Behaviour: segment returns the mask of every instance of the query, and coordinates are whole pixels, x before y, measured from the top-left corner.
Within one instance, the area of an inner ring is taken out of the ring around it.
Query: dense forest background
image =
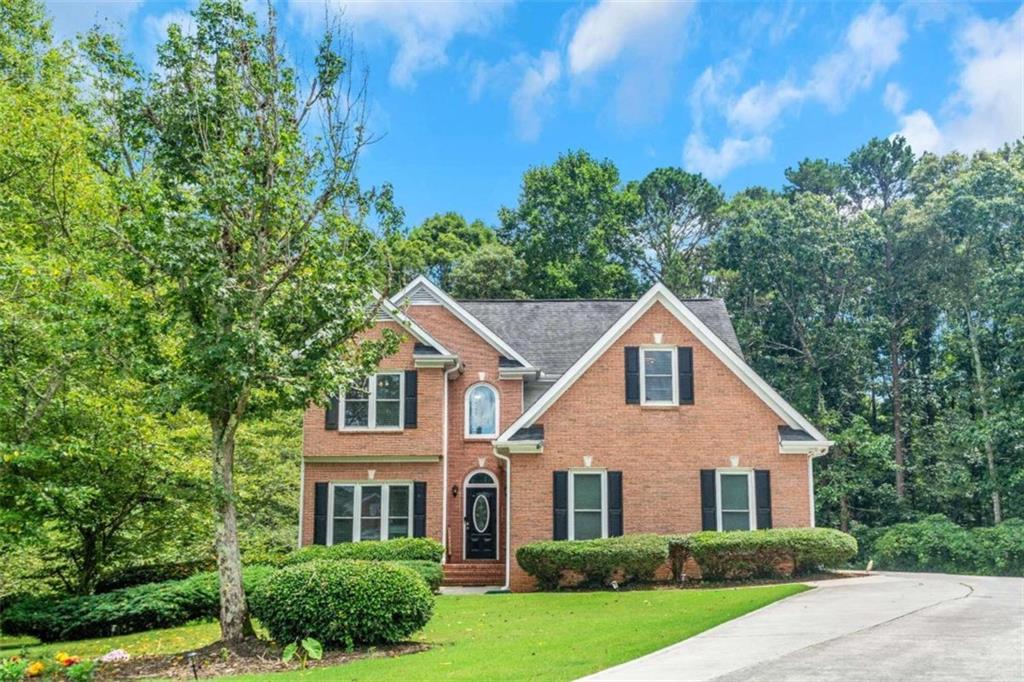
[[[377,188],[357,210],[374,219],[350,232],[351,244],[330,264],[341,272],[365,273],[365,287],[393,291],[421,272],[460,298],[630,298],[660,280],[681,297],[724,297],[750,364],[838,444],[816,464],[818,523],[848,529],[889,524],[939,512],[966,526],[989,525],[1024,514],[1024,142],[972,156],[917,154],[900,138],[871,140],[842,160],[806,159],[786,171],[777,188],[751,187],[728,197],[702,177],[677,168],[658,168],[636,181],[622,179],[613,161],[577,150],[524,172],[518,203],[501,209],[491,223],[443,211],[415,226],[406,226],[389,187]],[[139,284],[140,259],[117,240],[126,224],[125,187],[142,187],[120,168],[122,151],[106,134],[116,116],[96,94],[118,90],[120,81],[100,82],[96,73],[131,75],[116,47],[94,33],[77,45],[53,45],[42,6],[19,0],[0,7],[0,390],[0,596],[46,588],[82,593],[213,565],[207,421],[184,398],[167,395],[155,357],[175,353],[175,338],[153,305],[155,291]],[[299,410],[267,410],[255,413],[238,431],[235,478],[242,554],[248,562],[295,546],[301,434]],[[170,242],[157,245],[169,261],[202,257]],[[145,138],[141,128],[118,131],[121,141]],[[81,54],[105,69],[90,73]]]

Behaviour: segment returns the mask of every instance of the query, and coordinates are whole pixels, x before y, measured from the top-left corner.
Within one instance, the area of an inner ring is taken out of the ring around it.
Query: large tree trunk
[[[991,437],[988,432],[989,416],[987,400],[987,385],[983,370],[977,336],[971,313],[968,309],[965,313],[969,338],[972,354],[972,361],[975,378],[974,384],[977,403],[985,426],[984,444],[989,481],[992,489],[991,494],[994,524],[999,524],[1002,520],[1001,498],[995,461],[994,448]]]
[[[215,517],[216,521],[215,538],[219,580],[221,633],[223,642],[230,648],[239,643],[248,635],[252,633],[242,579],[242,567],[238,540],[237,519],[233,481],[233,459],[237,424],[233,418],[222,421],[211,419],[212,435],[213,482],[215,491]]]

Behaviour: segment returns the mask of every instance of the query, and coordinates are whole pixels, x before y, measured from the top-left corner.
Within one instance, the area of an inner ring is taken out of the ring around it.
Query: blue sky
[[[624,180],[639,179],[658,166],[677,166],[706,175],[730,194],[752,184],[781,187],[784,169],[809,156],[839,159],[872,136],[906,135],[916,151],[972,151],[1024,137],[1024,6],[1018,3],[952,4],[789,3],[577,2],[436,2],[281,0],[276,3],[288,49],[299,59],[306,58],[322,26],[325,8],[342,12],[352,31],[361,62],[369,68],[373,130],[384,137],[363,156],[361,177],[366,184],[392,183],[411,227],[435,212],[453,210],[495,225],[499,206],[515,204],[522,172],[531,166],[550,163],[566,150],[581,148],[617,163]],[[143,63],[153,63],[154,47],[171,21],[186,21],[192,1],[114,0],[107,2],[48,2],[58,37],[69,37],[98,20],[120,32]]]

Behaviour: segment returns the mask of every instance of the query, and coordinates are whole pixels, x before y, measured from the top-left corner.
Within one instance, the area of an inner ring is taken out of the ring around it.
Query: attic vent
[[[429,290],[422,286],[417,286],[409,295],[407,300],[410,305],[439,305],[440,303]]]
[[[379,322],[383,322],[392,321],[393,319],[392,315],[383,307],[379,308],[376,316],[375,321]]]

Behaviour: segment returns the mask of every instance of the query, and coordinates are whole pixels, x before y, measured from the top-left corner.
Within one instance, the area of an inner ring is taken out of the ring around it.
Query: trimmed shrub
[[[681,577],[681,571],[687,557],[692,557],[700,568],[702,580],[740,580],[776,577],[792,574],[805,574],[821,568],[840,566],[850,560],[857,552],[856,539],[837,530],[822,528],[792,528],[748,531],[720,532],[702,532],[684,536],[675,537],[670,540],[673,572],[677,578]]]
[[[284,565],[292,565],[309,561],[329,559],[333,560],[348,559],[380,561],[431,561],[439,563],[444,555],[444,546],[439,542],[431,538],[399,538],[391,540],[342,543],[328,546],[324,545],[313,545],[301,548],[284,559]]]
[[[438,592],[443,580],[444,574],[442,566],[439,563],[431,561],[402,561],[386,562],[407,567],[414,571],[425,581],[432,592]]]
[[[409,567],[387,562],[345,561],[309,561],[284,568],[276,572],[255,591],[251,600],[252,611],[278,643],[285,644],[311,636],[327,646],[350,648],[358,644],[380,644],[401,641],[420,629],[428,622],[432,614],[434,598],[423,579]]]
[[[0,615],[0,630],[8,634],[31,635],[43,641],[53,641],[124,634],[181,625],[195,620],[217,618],[219,611],[218,575],[211,572],[180,580],[146,584],[88,596],[28,597],[14,601]],[[273,568],[257,566],[244,570],[244,585],[248,593],[255,590],[272,574]]]
[[[593,585],[609,584],[613,579],[623,582],[652,580],[656,571],[668,561],[668,538],[655,535],[631,535],[619,537],[580,541],[544,541],[527,544],[517,549],[516,558],[522,569],[535,578],[541,589],[557,589],[565,573],[572,572],[582,575],[584,584]]]
[[[941,515],[933,515],[912,523],[903,523],[880,529],[880,533],[869,554],[879,569],[1009,576],[1024,576],[1024,522],[1017,519],[1009,519],[994,527],[963,528]]]
[[[215,570],[217,562],[213,559],[205,560],[162,563],[129,566],[119,570],[114,574],[100,581],[96,587],[96,593],[103,593],[124,588],[153,583],[185,579],[200,573]]]

